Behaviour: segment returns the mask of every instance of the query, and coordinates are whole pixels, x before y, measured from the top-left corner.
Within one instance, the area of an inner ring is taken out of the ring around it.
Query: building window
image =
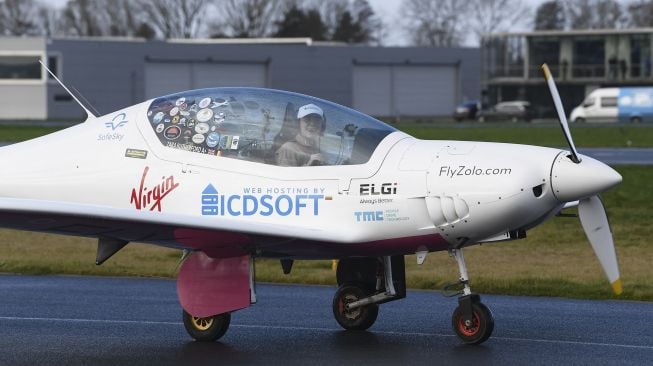
[[[631,77],[635,78],[646,77],[651,77],[651,41],[648,35],[632,35],[630,41],[630,50]]]
[[[545,63],[548,65],[553,75],[557,77],[563,76],[565,74],[565,70],[560,70],[559,60],[560,56],[560,41],[558,38],[550,37],[538,37],[536,38],[531,38],[529,48],[529,60],[530,64],[529,75],[532,78],[541,79],[542,76],[541,65]]]
[[[579,38],[574,40],[573,55],[573,63],[572,76],[578,78],[601,78],[605,77],[605,40],[598,38],[591,38]]]
[[[0,55],[0,80],[39,80],[42,78],[41,67],[39,63],[40,56],[16,56]]]
[[[54,55],[50,54],[47,58],[47,66],[50,71],[58,78],[60,78],[60,55]],[[48,80],[55,81],[54,77],[49,73],[48,74]]]

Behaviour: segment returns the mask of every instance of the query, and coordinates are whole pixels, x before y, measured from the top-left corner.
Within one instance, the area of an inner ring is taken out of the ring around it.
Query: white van
[[[569,118],[571,122],[631,122],[636,123],[644,121],[653,120],[653,87],[623,87],[621,88],[600,88],[593,91],[587,96],[581,105],[573,109]]]

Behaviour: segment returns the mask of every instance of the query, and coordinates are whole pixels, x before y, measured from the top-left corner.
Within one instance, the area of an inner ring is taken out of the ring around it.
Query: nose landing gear
[[[452,325],[455,332],[464,343],[476,345],[484,342],[491,336],[494,326],[494,319],[490,309],[481,302],[479,294],[473,294],[470,287],[462,249],[451,249],[450,254],[458,263],[460,274],[460,283],[464,285],[462,296],[459,297],[459,305],[454,311],[452,317]]]

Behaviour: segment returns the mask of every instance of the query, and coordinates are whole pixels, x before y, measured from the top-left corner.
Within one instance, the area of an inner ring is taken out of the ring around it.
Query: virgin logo
[[[179,186],[179,183],[175,183],[174,176],[162,177],[160,182],[156,184],[152,189],[145,186],[145,182],[149,167],[145,167],[140,183],[139,189],[132,188],[130,204],[134,204],[136,209],[139,210],[149,209],[149,211],[154,211],[155,207],[161,213],[161,201],[172,191]]]

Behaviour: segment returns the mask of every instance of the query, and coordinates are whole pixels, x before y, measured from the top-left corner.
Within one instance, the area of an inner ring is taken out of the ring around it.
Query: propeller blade
[[[544,73],[556,110],[559,117],[559,121],[563,130],[566,139],[570,148],[572,156],[572,161],[575,163],[580,163],[580,159],[572,138],[568,125],[567,119],[555,82],[552,76],[547,64],[545,62],[542,66]]]
[[[592,196],[588,198],[580,200],[578,211],[580,220],[586,235],[592,246],[594,251],[612,286],[614,293],[618,295],[622,293],[622,287],[614,244],[611,231],[606,213],[602,202],[599,196]]]

